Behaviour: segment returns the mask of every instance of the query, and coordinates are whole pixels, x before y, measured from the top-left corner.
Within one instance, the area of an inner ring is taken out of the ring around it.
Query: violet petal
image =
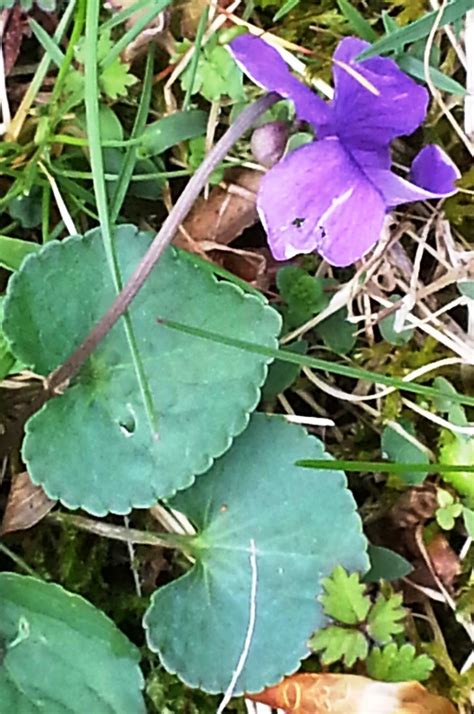
[[[410,178],[414,183],[437,196],[446,196],[454,194],[457,190],[454,182],[462,176],[458,168],[447,154],[438,145],[432,144],[424,147],[415,158],[412,164]]]
[[[333,112],[334,122],[329,131],[336,133],[349,151],[358,150],[373,152],[379,147],[387,147],[395,137],[412,133],[422,122],[426,114],[428,99],[428,92],[400,70],[393,60],[379,57],[370,58],[361,62],[356,62],[354,58],[369,47],[368,43],[356,38],[348,37],[341,41],[334,54],[334,74],[335,93],[333,104]]]
[[[384,219],[385,205],[382,197],[337,139],[332,137],[308,144],[292,152],[269,171],[262,180],[257,200],[257,206],[261,220],[267,232],[271,250],[276,260],[285,260],[301,253],[309,253],[317,250],[331,265],[344,266],[352,264],[373,247],[380,237]]]
[[[292,100],[295,106],[297,117],[310,123],[316,128],[327,123],[331,112],[329,106],[308,87],[293,76],[286,63],[277,50],[258,37],[248,34],[238,36],[227,45],[236,62],[253,82],[269,91],[275,91],[284,98]]]
[[[461,176],[458,168],[441,148],[435,145],[430,145],[423,148],[413,162],[410,178],[414,179],[413,183],[394,174],[390,171],[375,169],[363,169],[366,174],[382,194],[388,207],[394,207],[400,204],[437,198],[453,195],[457,190],[454,182]]]

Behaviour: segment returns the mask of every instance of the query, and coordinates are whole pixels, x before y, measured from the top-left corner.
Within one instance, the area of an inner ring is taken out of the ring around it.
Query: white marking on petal
[[[347,201],[350,199],[354,191],[354,187],[350,187],[349,189],[332,200],[330,205],[321,216],[314,230],[320,230],[322,234],[320,238],[318,238],[318,248],[323,245],[327,236],[325,226],[328,220],[337,209]]]
[[[458,180],[462,174],[458,167],[453,161],[450,157],[442,148],[437,145],[434,145],[438,155],[438,158],[446,165],[455,170]]]
[[[345,62],[333,58],[333,62],[344,70],[363,87],[376,96],[380,96],[380,92],[372,83],[353,67]]]

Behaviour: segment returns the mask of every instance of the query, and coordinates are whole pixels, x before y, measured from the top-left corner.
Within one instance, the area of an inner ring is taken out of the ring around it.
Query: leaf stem
[[[196,536],[191,536],[173,533],[161,533],[157,534],[132,528],[132,529],[106,522],[75,515],[68,514],[60,512],[55,512],[47,515],[47,520],[55,524],[69,526],[106,538],[136,545],[148,545],[156,547],[169,548],[177,549],[188,554],[191,550],[191,543]]]
[[[85,361],[126,310],[143,285],[166,248],[169,244],[207,182],[210,175],[221,162],[238,139],[251,127],[258,117],[266,111],[276,102],[280,100],[280,95],[270,92],[245,109],[208,154],[188,183],[141,261],[124,287],[115,299],[111,306],[79,346],[62,365],[51,373],[45,382],[50,396],[61,392],[76,374]]]

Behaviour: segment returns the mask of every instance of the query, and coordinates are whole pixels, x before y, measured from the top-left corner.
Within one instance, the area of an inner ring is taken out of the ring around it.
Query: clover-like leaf
[[[141,692],[143,680],[138,664],[140,656],[139,652],[104,614],[81,597],[68,592],[59,586],[43,582],[37,579],[12,573],[0,573],[0,714],[83,714],[89,712],[96,714],[145,714],[145,706]]]
[[[397,594],[393,594],[387,598],[382,595],[376,600],[369,613],[367,623],[367,629],[368,633],[373,640],[380,644],[384,644],[390,641],[394,635],[403,632],[404,627],[400,621],[404,619],[406,613],[404,609],[401,605],[402,601],[402,595]]]
[[[171,502],[172,507],[186,514],[199,532],[191,545],[195,566],[182,577],[156,591],[145,619],[149,647],[158,653],[164,666],[188,684],[212,692],[226,691],[244,649],[249,630],[251,635],[244,667],[236,682],[235,693],[254,692],[278,682],[282,676],[297,670],[300,660],[309,654],[308,642],[312,634],[327,623],[318,598],[321,591],[321,578],[331,573],[338,562],[351,571],[367,569],[366,543],[344,473],[332,470],[328,456],[328,469],[315,471],[296,466],[295,461],[307,458],[325,458],[320,440],[308,436],[301,427],[287,423],[281,418],[255,414],[247,429],[224,456],[188,490],[177,495]],[[254,612],[254,627],[248,630]],[[252,600],[252,586],[256,594]]]
[[[70,508],[81,507],[94,514],[126,513],[133,507],[145,507],[191,484],[196,474],[206,472],[214,459],[228,449],[234,436],[243,431],[259,399],[259,388],[265,378],[269,359],[196,337],[185,335],[156,323],[159,317],[186,323],[221,334],[274,347],[280,324],[279,316],[260,296],[246,294],[238,287],[215,279],[210,272],[182,253],[170,248],[162,257],[129,310],[137,353],[141,362],[146,399],[142,394],[122,321],[113,328],[85,364],[66,393],[51,400],[27,422],[23,456],[33,483],[41,484],[50,498],[59,499]],[[61,363],[81,341],[113,301],[114,291],[99,231],[92,231],[85,236],[49,243],[37,254],[28,257],[10,282],[3,325],[13,353],[36,372],[45,375]],[[117,229],[115,240],[123,280],[127,279],[150,244],[150,237],[127,225]]]
[[[321,595],[320,600],[323,604],[325,613],[334,619],[345,624],[354,625],[363,621],[366,617],[371,605],[370,599],[365,594],[365,585],[361,584],[358,573],[353,573],[349,575],[341,566],[337,566],[331,576],[322,581],[325,593]]]
[[[331,626],[316,633],[310,642],[311,648],[315,651],[322,652],[321,659],[324,665],[330,665],[340,660],[348,667],[352,667],[358,659],[364,660],[367,656],[368,652],[368,642],[363,633],[355,629],[345,628],[337,626]]]
[[[209,101],[218,101],[222,95],[226,95],[235,100],[240,100],[244,99],[243,86],[243,73],[223,46],[217,43],[215,36],[201,51],[198,62],[197,70],[194,74],[191,64],[181,75],[181,82],[183,90],[188,90],[193,78],[192,93],[198,92]]]
[[[428,656],[423,654],[417,656],[415,649],[412,644],[405,644],[400,647],[395,643],[390,643],[382,649],[376,647],[372,649],[367,659],[367,670],[369,675],[375,679],[387,682],[398,682],[414,680],[419,681],[424,681],[428,679],[435,665],[434,661]]]

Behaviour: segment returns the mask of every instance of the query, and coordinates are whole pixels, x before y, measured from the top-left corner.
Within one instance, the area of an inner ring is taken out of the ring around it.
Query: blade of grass
[[[343,460],[324,459],[320,460],[303,460],[296,462],[296,465],[306,468],[319,469],[327,469],[328,465],[332,469],[340,469],[349,472],[377,472],[393,474],[404,474],[407,470],[421,473],[433,473],[470,472],[474,473],[474,465],[453,465],[441,463],[432,463],[428,464],[412,463],[378,462],[350,460]]]
[[[150,0],[139,0],[130,6],[118,12],[114,11],[112,17],[101,25],[101,31],[107,31],[126,21],[136,13],[143,9],[150,9]],[[153,2],[151,8],[155,7],[156,2]]]
[[[18,138],[29,110],[45,78],[50,66],[50,58],[46,53],[41,60],[30,84],[19,106],[17,111],[10,124],[5,138],[10,141],[16,141]],[[57,43],[61,41],[68,26],[75,8],[76,4],[75,0],[70,0],[66,7],[64,12],[53,36],[53,40]]]
[[[394,387],[401,391],[406,391],[422,395],[428,398],[445,396],[442,391],[433,387],[429,387],[371,371],[339,364],[321,359],[299,354],[285,350],[277,349],[229,337],[188,325],[159,317],[157,321],[159,324],[181,332],[229,346],[294,364],[307,366],[319,370],[359,380],[363,379],[373,383]],[[474,398],[455,393],[449,397],[456,402],[474,407]]]
[[[367,20],[363,16],[348,0],[336,0],[339,8],[352,28],[357,34],[361,38],[369,42],[374,42],[378,39],[378,35]]]
[[[453,94],[462,96],[466,96],[466,90],[460,83],[431,66],[429,72],[431,80],[436,87],[442,91]],[[423,61],[407,53],[404,53],[395,59],[399,67],[408,74],[419,80],[425,81],[425,73]]]
[[[112,233],[112,228],[108,209],[100,131],[98,68],[98,58],[97,53],[99,26],[100,0],[87,0],[85,42],[84,48],[85,56],[85,102],[87,133],[90,145],[90,158],[93,177],[93,184],[105,252],[113,280],[116,293],[120,292],[122,288],[122,282],[118,260],[115,250]],[[157,434],[157,418],[150,389],[137,345],[130,317],[127,312],[123,314],[123,323],[133,362],[135,372],[150,426],[153,434]]]
[[[416,21],[391,33],[388,37],[383,37],[375,42],[371,47],[359,55],[356,59],[360,60],[377,55],[401,51],[405,45],[427,37],[437,19],[439,11],[435,10]],[[465,16],[469,10],[474,8],[474,0],[455,0],[444,9],[439,25],[440,27],[454,22]]]
[[[171,0],[160,0],[153,8],[146,12],[136,20],[131,28],[126,32],[122,36],[115,44],[100,63],[102,71],[116,60],[124,49],[126,49],[147,26],[151,24],[156,17],[170,4]]]
[[[57,44],[39,24],[33,19],[29,19],[29,25],[38,41],[49,56],[49,59],[55,63],[59,68],[64,61],[65,55]]]
[[[290,12],[299,4],[300,0],[287,0],[281,8],[277,12],[273,17],[272,22],[278,22]]]
[[[188,110],[191,100],[192,92],[194,85],[195,78],[198,67],[201,49],[202,41],[206,27],[209,15],[209,6],[206,6],[201,15],[196,33],[194,49],[194,53],[191,59],[190,66],[190,79],[183,102],[182,109],[184,111]]]
[[[153,74],[154,46],[151,44],[148,50],[145,70],[140,101],[135,118],[131,134],[130,141],[135,142],[142,133],[145,127],[151,102],[153,82]],[[112,223],[116,223],[118,217],[136,165],[136,150],[134,144],[131,143],[126,152],[111,202],[110,214]]]

